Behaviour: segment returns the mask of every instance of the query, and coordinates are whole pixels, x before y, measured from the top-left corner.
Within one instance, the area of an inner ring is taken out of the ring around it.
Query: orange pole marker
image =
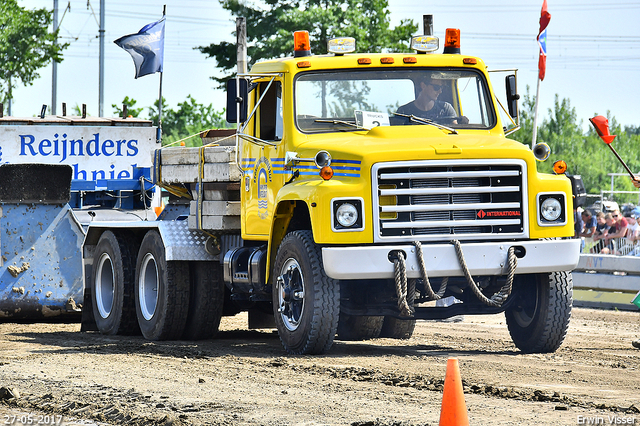
[[[454,358],[450,358],[447,362],[447,366],[443,392],[443,396],[439,426],[469,426],[469,423],[460,374],[458,360]]]
[[[153,208],[156,215],[157,218],[160,214],[161,214],[164,209],[164,204],[160,205],[162,206],[155,207]]]

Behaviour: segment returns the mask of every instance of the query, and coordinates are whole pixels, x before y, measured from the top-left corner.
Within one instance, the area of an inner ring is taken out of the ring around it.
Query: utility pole
[[[51,114],[56,116],[57,94],[57,63],[54,59],[52,62],[52,91],[51,110]],[[58,29],[58,0],[53,0],[53,28],[54,34]],[[54,44],[57,44],[57,35]]]
[[[100,0],[100,17],[99,40],[99,109],[98,116],[103,118],[104,114],[104,73],[105,43],[104,39],[105,33],[105,0]]]
[[[429,35],[429,36],[433,35],[433,15],[428,14],[430,15],[423,15],[423,26],[424,30],[423,34],[425,35]]]
[[[237,17],[236,20],[237,53],[237,74],[245,74],[248,72],[247,57],[247,51],[246,28],[246,18],[242,17]]]

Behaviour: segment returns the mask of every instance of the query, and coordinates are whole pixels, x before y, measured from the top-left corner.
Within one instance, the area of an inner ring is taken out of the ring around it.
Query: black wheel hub
[[[304,308],[304,293],[303,278],[298,264],[295,260],[291,259],[285,263],[286,270],[277,278],[278,294],[278,310],[286,328],[293,332],[298,327]]]

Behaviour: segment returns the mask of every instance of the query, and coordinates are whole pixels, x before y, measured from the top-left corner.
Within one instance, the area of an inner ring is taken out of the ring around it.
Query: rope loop
[[[499,307],[503,304],[511,293],[513,280],[515,274],[515,270],[517,266],[517,258],[515,255],[515,249],[512,245],[509,249],[507,257],[508,267],[507,278],[506,282],[501,289],[490,298],[487,298],[481,291],[473,279],[467,266],[460,242],[456,240],[451,241],[454,245],[459,262],[462,268],[470,288],[477,298],[488,306]]]
[[[500,307],[507,299],[511,293],[517,262],[514,246],[509,248],[507,256],[508,269],[506,282],[499,291],[489,298],[484,295],[472,277],[465,260],[461,245],[458,240],[452,240],[458,260],[471,290],[481,302],[489,306]],[[415,299],[415,280],[407,280],[405,252],[398,250],[390,256],[394,264],[394,276],[400,316],[411,317],[414,313],[413,303]],[[439,290],[436,294],[432,288],[428,276],[420,241],[413,241],[426,295],[429,300],[437,300],[442,298],[446,291],[448,283],[448,276],[443,279]]]
[[[406,261],[403,251],[398,253],[398,254],[394,259],[394,270],[395,276],[396,292],[398,299],[398,307],[400,311],[400,316],[409,317],[413,316],[414,310],[409,305],[407,298],[408,289],[407,288]],[[415,290],[415,284],[412,283],[414,288]]]
[[[442,282],[438,293],[434,293],[429,280],[422,250],[422,244],[418,241],[414,241],[413,244],[416,250],[416,254],[420,268],[422,279],[424,283],[425,292],[429,300],[436,300],[441,299],[445,292],[448,282],[448,277],[445,277]]]

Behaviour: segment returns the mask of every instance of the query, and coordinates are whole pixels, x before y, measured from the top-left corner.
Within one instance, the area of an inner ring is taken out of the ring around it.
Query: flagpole
[[[162,120],[162,81],[163,73],[161,70],[160,74],[159,91],[158,118],[157,139],[157,143],[161,143],[161,138],[162,130],[161,132]]]
[[[161,143],[162,131],[162,87],[163,75],[163,71],[160,71],[159,90],[158,116],[157,140],[157,143]],[[166,15],[166,3],[163,7],[163,19]]]
[[[543,4],[541,9],[540,22],[539,20],[540,25],[537,39],[539,48],[538,67],[538,72],[536,96],[534,111],[533,131],[531,148],[533,149],[536,143],[537,137],[537,132],[538,110],[539,101],[540,83],[544,79],[546,70],[546,29],[550,21],[551,15],[548,11],[547,0],[543,0]],[[541,44],[540,40],[541,35],[543,39]]]
[[[537,82],[536,99],[534,109],[533,133],[531,147],[533,151],[533,149],[536,143],[537,137],[537,132],[538,110],[539,100],[540,84],[541,80],[538,77]]]

